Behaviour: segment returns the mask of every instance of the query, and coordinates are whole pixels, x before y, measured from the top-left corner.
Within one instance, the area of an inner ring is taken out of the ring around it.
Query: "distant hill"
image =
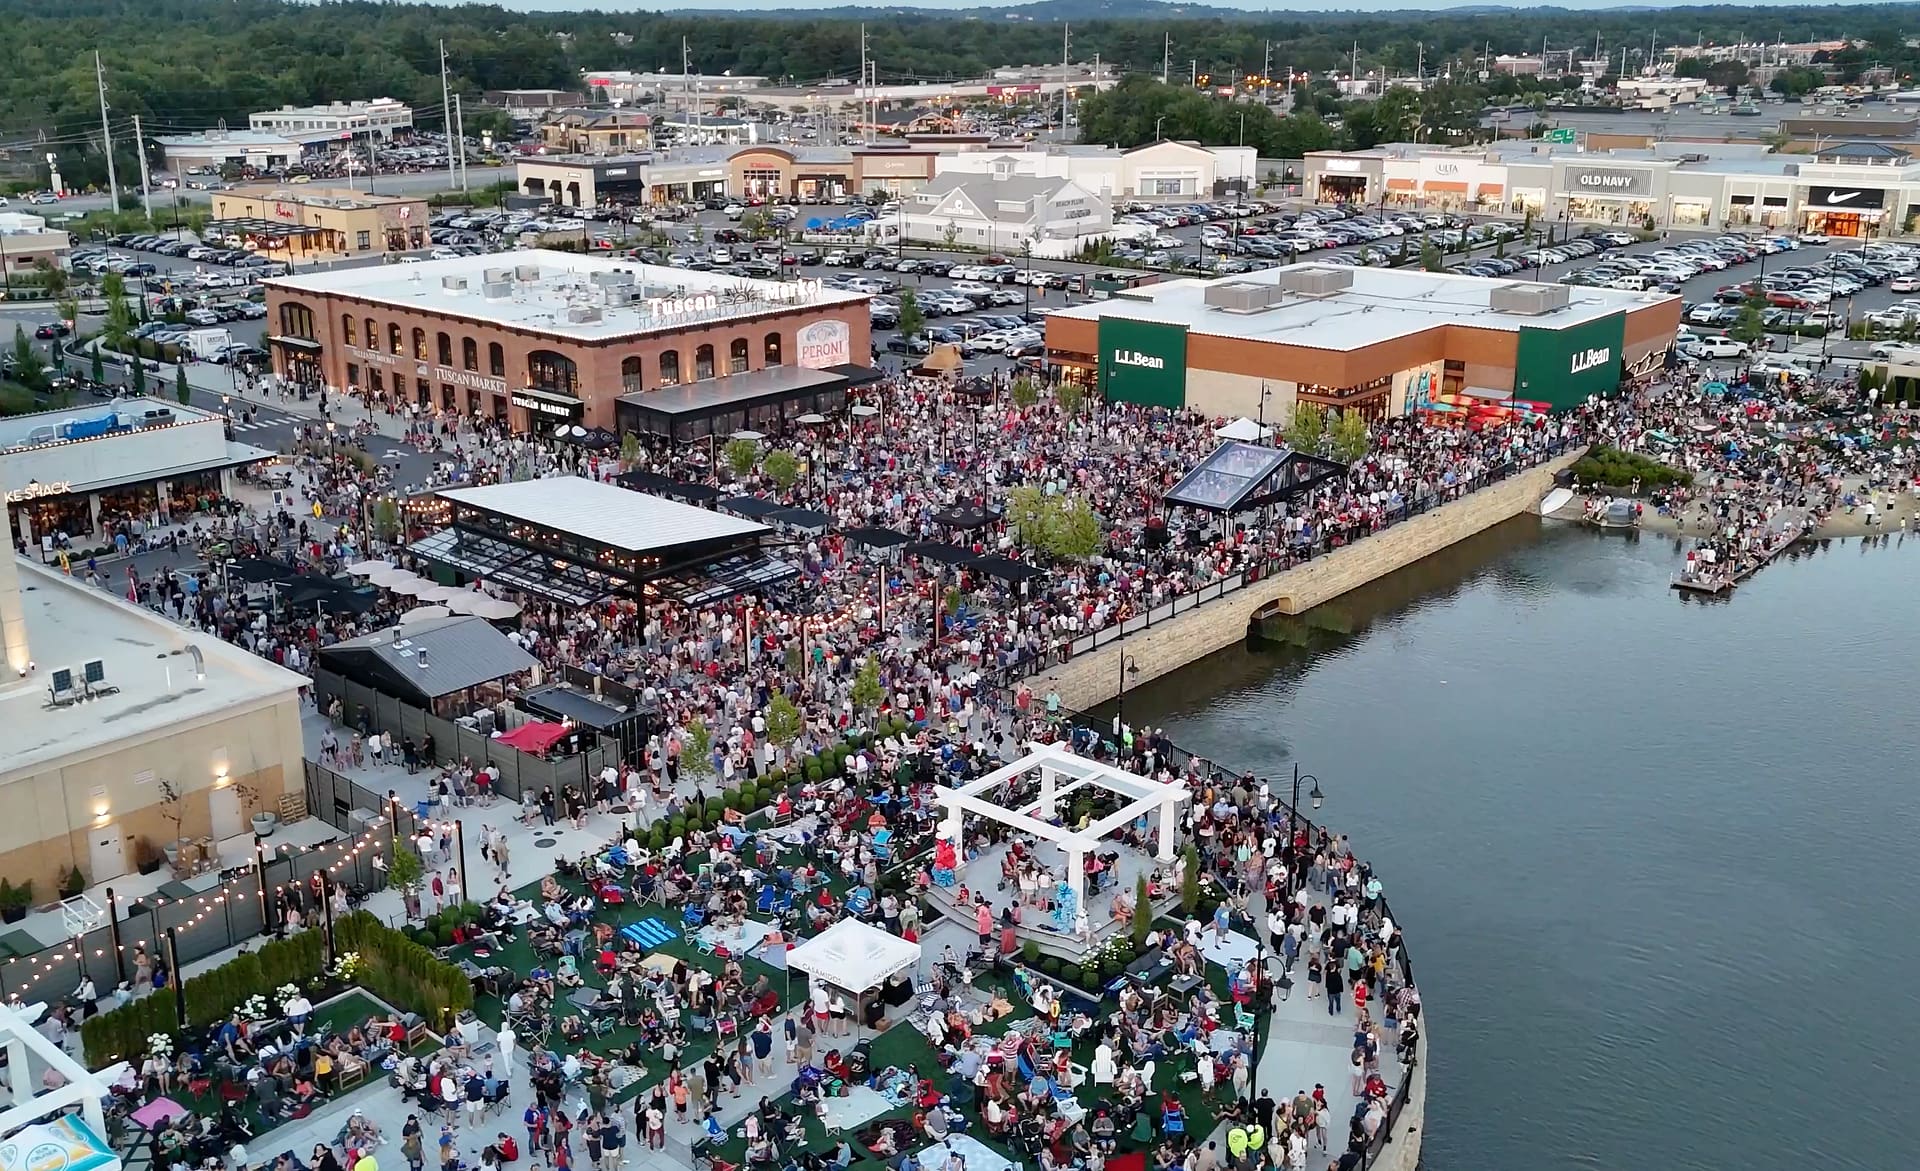
[[[1033,3],[962,8],[941,8],[906,5],[850,5],[828,8],[795,8],[773,9],[746,8],[722,10],[709,8],[668,10],[676,14],[712,16],[721,14],[760,19],[868,19],[884,16],[911,16],[945,20],[1007,20],[1039,23],[1138,20],[1243,20],[1270,16],[1267,12],[1199,4],[1170,3],[1165,0],[1037,0]]]

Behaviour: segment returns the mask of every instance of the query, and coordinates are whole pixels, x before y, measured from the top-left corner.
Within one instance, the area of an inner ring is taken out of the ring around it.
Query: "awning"
[[[269,335],[267,339],[270,343],[317,352],[323,348],[320,342],[313,339],[303,338],[286,335]]]
[[[716,507],[734,514],[756,520],[760,520],[782,510],[785,506],[777,502],[753,496],[737,496],[718,501]]]
[[[563,724],[540,721],[532,721],[498,738],[501,743],[531,754],[543,753],[569,734],[569,729]]]
[[[997,512],[967,507],[957,506],[934,513],[932,520],[943,527],[969,531],[982,528],[1001,519],[1001,515]]]
[[[811,531],[823,531],[828,527],[831,518],[826,513],[804,508],[783,508],[765,515],[764,520],[778,526]]]
[[[1031,565],[996,555],[977,558],[966,566],[972,572],[982,574],[1008,583],[1015,584],[1046,576],[1046,571]]]
[[[920,945],[858,919],[845,918],[787,952],[788,967],[858,995],[879,986],[893,976],[917,966],[921,952]]]
[[[1458,193],[1463,194],[1468,191],[1468,184],[1464,182],[1452,181],[1428,181],[1425,185],[1425,191],[1432,193]]]
[[[671,496],[678,482],[667,476],[642,470],[630,470],[614,477],[615,483],[630,489],[656,495]]]
[[[1390,178],[1386,182],[1386,189],[1390,191],[1412,191],[1416,189],[1416,182],[1411,179]]]
[[[975,560],[977,556],[969,550],[949,544],[933,542],[919,542],[905,546],[902,551],[905,555],[950,566],[963,566]]]
[[[1478,193],[1481,198],[1502,196],[1504,192],[1504,185],[1497,183],[1487,183],[1483,182],[1478,185]]]
[[[861,527],[844,530],[843,535],[850,541],[870,548],[889,549],[907,544],[912,540],[906,535],[889,529],[872,527]]]

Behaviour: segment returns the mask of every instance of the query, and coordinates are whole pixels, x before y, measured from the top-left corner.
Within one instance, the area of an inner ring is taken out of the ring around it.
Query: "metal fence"
[[[142,948],[157,964],[166,962],[169,932],[177,964],[188,965],[258,936],[266,929],[264,914],[279,890],[308,881],[315,873],[328,869],[337,881],[373,889],[379,887],[383,868],[374,865],[376,855],[385,862],[388,843],[384,834],[363,832],[315,847],[274,846],[265,841],[255,860],[223,871],[207,889],[173,895],[157,894],[121,902],[109,886],[103,923],[65,942],[0,962],[0,996],[19,995],[24,1001],[51,1001],[72,994],[85,974],[104,992],[133,977],[136,952]]]
[[[527,791],[537,792],[548,786],[559,792],[566,784],[579,784],[587,792],[587,782],[609,764],[618,763],[618,747],[610,740],[597,738],[594,746],[579,754],[554,760],[525,753],[495,740],[487,731],[436,715],[321,668],[314,669],[314,686],[323,712],[335,698],[341,700],[345,722],[350,728],[390,734],[423,747],[431,737],[433,762],[468,759],[475,768],[491,764],[500,771],[493,792],[517,803]],[[370,806],[349,802],[347,808],[381,808],[385,794]]]

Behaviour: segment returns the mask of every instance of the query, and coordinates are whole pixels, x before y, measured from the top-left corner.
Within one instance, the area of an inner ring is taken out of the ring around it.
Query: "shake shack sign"
[[[1576,197],[1644,198],[1651,194],[1651,172],[1613,168],[1569,168],[1566,173],[1567,194]]]
[[[1132,320],[1110,316],[1101,318],[1098,331],[1100,386],[1109,400],[1168,407],[1185,406],[1187,335],[1185,326]]]

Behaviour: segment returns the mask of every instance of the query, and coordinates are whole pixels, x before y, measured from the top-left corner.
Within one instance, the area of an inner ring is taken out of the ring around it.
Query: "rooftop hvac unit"
[[[514,269],[505,267],[484,268],[482,277],[484,283],[511,282],[514,278]]]
[[[571,324],[585,324],[600,321],[602,317],[602,312],[599,306],[583,305],[572,305],[567,307],[565,314],[566,321]]]
[[[469,286],[467,277],[451,276],[443,276],[441,283],[443,291],[450,294],[456,294],[465,292]]]
[[[1294,269],[1282,270],[1279,275],[1278,288],[1283,292],[1314,298],[1330,296],[1351,289],[1353,282],[1353,271],[1349,268],[1308,266]]]
[[[1234,313],[1253,313],[1269,308],[1283,299],[1285,291],[1277,284],[1249,281],[1228,281],[1208,286],[1204,293],[1204,303],[1211,308]]]
[[[522,264],[514,266],[513,275],[515,279],[525,282],[537,282],[541,276],[540,267],[536,264]]]
[[[1564,308],[1570,303],[1570,288],[1564,285],[1517,282],[1494,288],[1490,294],[1489,307],[1495,312],[1518,315],[1535,316],[1551,313]]]
[[[495,711],[491,708],[482,708],[475,711],[472,717],[479,732],[484,735],[491,736],[496,724]]]
[[[506,300],[511,298],[513,285],[509,279],[505,281],[489,281],[483,282],[481,290],[483,298],[487,300]]]
[[[616,308],[630,306],[640,299],[640,295],[638,291],[630,287],[610,287],[604,290],[604,303],[607,307]]]
[[[589,274],[589,282],[603,288],[630,286],[634,283],[633,275],[629,272],[622,270],[596,272]]]

